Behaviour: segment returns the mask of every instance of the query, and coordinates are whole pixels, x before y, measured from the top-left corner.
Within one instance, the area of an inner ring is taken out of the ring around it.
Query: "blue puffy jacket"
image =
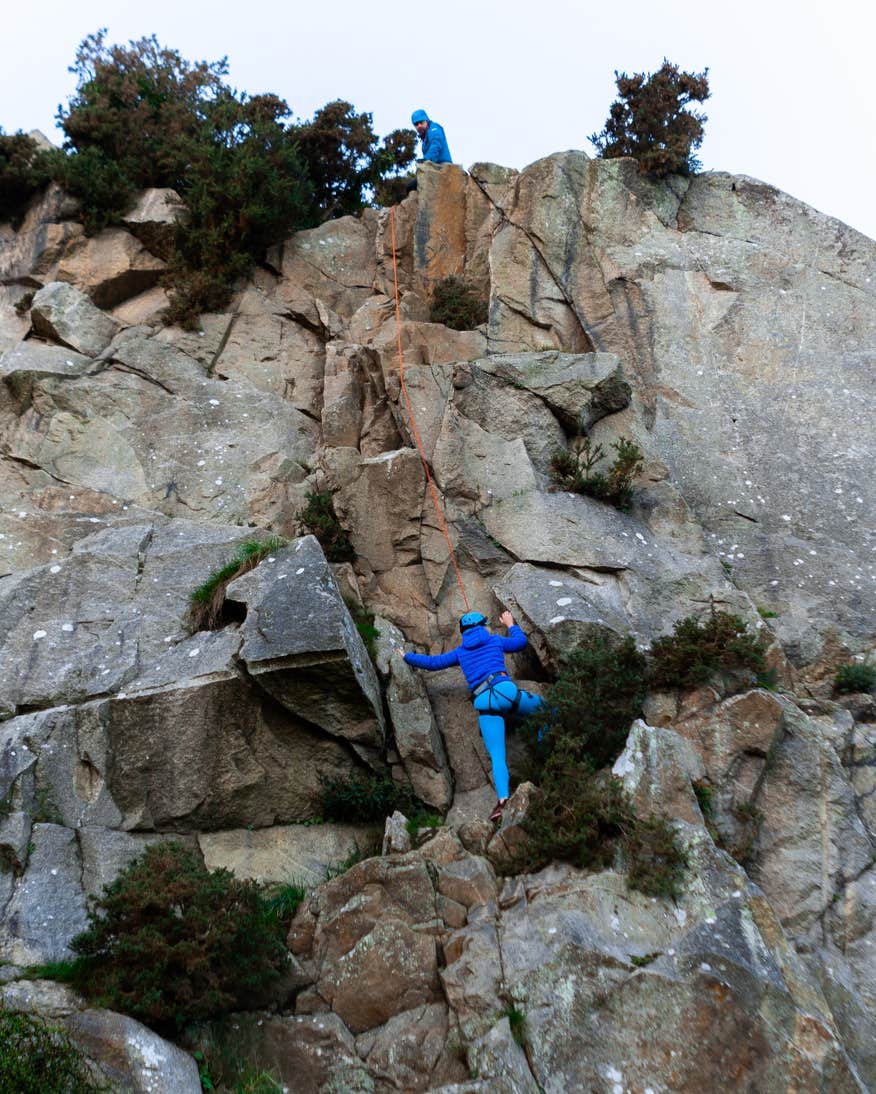
[[[430,119],[428,127],[422,142],[423,160],[436,163],[452,163],[452,160],[443,127],[438,123]]]
[[[429,655],[406,653],[403,659],[412,666],[434,671],[458,665],[464,673],[468,686],[472,690],[491,674],[505,671],[504,654],[522,650],[527,644],[527,637],[517,624],[510,626],[507,637],[493,634],[483,625],[471,628],[463,633],[461,645],[441,655]]]

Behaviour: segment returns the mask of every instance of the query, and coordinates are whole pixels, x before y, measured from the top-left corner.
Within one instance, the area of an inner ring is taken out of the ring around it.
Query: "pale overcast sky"
[[[481,160],[519,168],[549,153],[575,147],[593,153],[586,136],[602,128],[615,92],[613,72],[655,71],[665,56],[689,71],[708,70],[713,95],[704,108],[709,117],[700,157],[705,168],[757,176],[876,239],[876,90],[873,83],[874,7],[866,0],[735,0],[723,3],[683,0],[605,0],[597,4],[571,0],[442,0],[434,5],[396,0],[288,3],[184,0],[45,0],[5,5],[0,46],[0,124],[6,132],[38,128],[60,144],[53,115],[74,89],[68,69],[81,38],[105,25],[112,43],[152,34],[190,60],[229,58],[231,82],[241,91],[278,93],[301,118],[330,99],[343,98],[372,113],[379,133],[409,124],[411,110],[421,107],[445,126],[454,160],[466,166]]]

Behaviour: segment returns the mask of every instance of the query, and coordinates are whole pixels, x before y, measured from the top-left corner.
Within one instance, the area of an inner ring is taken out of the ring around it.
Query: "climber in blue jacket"
[[[412,115],[412,122],[422,143],[422,158],[416,162],[451,163],[452,160],[443,127],[438,123],[430,119],[424,110],[415,110]]]
[[[541,707],[544,701],[541,697],[518,688],[506,671],[504,654],[523,650],[528,640],[509,612],[504,611],[499,620],[508,630],[507,638],[489,632],[486,618],[478,612],[469,612],[462,616],[459,623],[462,641],[458,647],[440,655],[404,654],[404,660],[412,666],[434,671],[457,665],[462,669],[478,716],[481,734],[491,760],[493,780],[498,800],[489,819],[499,820],[509,792],[509,778],[505,750],[505,718],[522,719]]]

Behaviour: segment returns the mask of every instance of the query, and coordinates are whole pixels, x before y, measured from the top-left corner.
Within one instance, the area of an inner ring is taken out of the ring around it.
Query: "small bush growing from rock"
[[[606,472],[596,471],[595,466],[606,456],[602,444],[593,445],[589,437],[585,436],[576,439],[568,450],[555,452],[551,459],[551,470],[554,481],[561,489],[590,496],[624,510],[629,509],[632,501],[634,480],[643,470],[643,452],[635,441],[622,437],[611,444],[617,455]]]
[[[86,1061],[82,1053],[63,1030],[49,1025],[37,1016],[0,1008],[0,1094],[99,1094],[110,1091],[110,1087],[99,1079],[95,1070]]]
[[[364,608],[356,608],[351,613],[358,632],[362,639],[370,658],[374,660],[376,653],[376,641],[380,634],[379,629],[374,625],[375,615]]]
[[[253,569],[273,552],[284,548],[286,541],[278,537],[271,537],[264,541],[250,541],[240,546],[231,560],[212,574],[190,594],[190,605],[188,622],[191,632],[215,629],[221,625],[226,588],[231,581]]]
[[[876,666],[864,663],[850,663],[840,667],[835,678],[834,690],[838,693],[868,692],[876,686]]]
[[[456,330],[471,330],[486,322],[488,317],[488,301],[482,297],[463,279],[455,275],[451,275],[437,282],[433,289],[430,320]]]
[[[515,863],[515,869],[537,870],[556,858],[584,869],[604,869],[612,866],[619,854],[626,869],[629,886],[652,896],[676,896],[686,864],[685,856],[671,827],[661,818],[640,819],[636,815],[620,783],[607,769],[594,773],[592,765],[580,756],[575,742],[562,737],[546,762],[539,788],[523,825],[531,841],[524,854],[524,861]]]
[[[574,742],[578,755],[595,770],[612,764],[623,750],[630,725],[640,713],[645,694],[645,658],[636,648],[634,640],[628,636],[622,642],[612,643],[598,633],[586,639],[567,655],[556,680],[546,691],[545,708],[526,721],[523,732],[534,755],[544,761],[558,741]]]
[[[56,161],[52,153],[41,150],[34,140],[22,132],[6,135],[0,127],[0,223],[8,221],[17,229],[31,200],[50,181]]]
[[[655,687],[693,687],[706,682],[715,672],[748,669],[758,673],[765,668],[765,644],[762,637],[750,633],[746,623],[738,616],[712,607],[709,616],[703,624],[692,615],[675,623],[672,634],[659,638],[652,643],[650,681]]]
[[[192,1023],[258,1002],[267,987],[279,977],[287,956],[278,921],[268,911],[256,883],[237,881],[228,870],[207,871],[193,850],[173,841],[153,845],[132,862],[89,908],[90,927],[73,941],[73,950],[83,958],[78,988],[100,1006],[123,1011],[165,1033]]]
[[[314,535],[322,547],[327,560],[331,562],[351,561],[356,557],[347,532],[341,525],[334,510],[331,491],[311,492],[307,493],[305,506],[297,513],[295,518],[303,531]]]
[[[308,888],[302,881],[294,880],[284,884],[273,884],[268,886],[264,892],[265,907],[267,912],[288,928],[294,913],[307,896]]]
[[[397,810],[410,817],[414,812],[424,812],[427,808],[418,801],[411,787],[395,782],[389,774],[370,773],[358,775],[321,775],[321,787],[317,808],[324,819],[341,822],[362,823],[381,822]]]
[[[660,178],[673,173],[687,175],[700,168],[694,152],[702,143],[706,116],[688,108],[691,102],[703,102],[709,97],[708,68],[699,74],[680,71],[677,66],[665,59],[657,73],[615,74],[619,98],[611,105],[609,116],[602,131],[589,137],[600,158],[634,157],[642,171]]]

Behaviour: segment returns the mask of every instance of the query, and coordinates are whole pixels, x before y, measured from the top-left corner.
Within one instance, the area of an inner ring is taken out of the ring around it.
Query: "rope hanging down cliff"
[[[466,610],[470,608],[437,491],[427,460],[417,426],[413,409],[405,383],[401,330],[394,213],[394,207],[390,207],[390,218],[396,323],[400,386],[411,425],[411,429],[422,463],[436,514],[447,545],[449,556]]]

